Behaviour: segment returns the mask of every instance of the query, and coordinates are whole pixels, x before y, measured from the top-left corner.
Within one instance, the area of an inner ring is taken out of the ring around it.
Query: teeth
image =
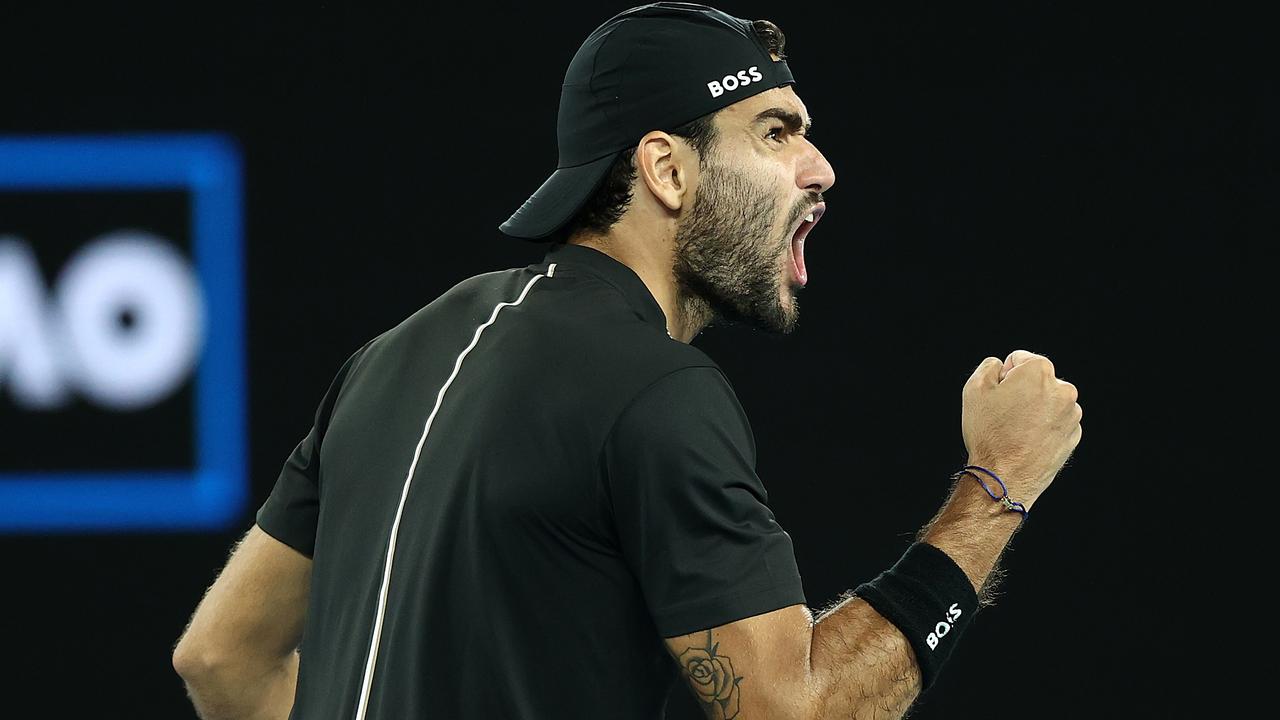
[[[805,220],[809,222],[814,222],[814,216],[812,212],[806,216]]]

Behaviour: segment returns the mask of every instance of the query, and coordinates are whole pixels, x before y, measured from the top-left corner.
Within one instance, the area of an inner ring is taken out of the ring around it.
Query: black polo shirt
[[[556,244],[540,264],[471,277],[357,351],[340,370],[316,412],[314,427],[293,452],[256,520],[263,530],[315,560],[293,718],[369,718],[660,718],[679,671],[662,640],[806,601],[789,537],[775,521],[755,469],[755,443],[746,417],[721,369],[698,349],[669,338],[660,307],[635,272],[596,249]]]

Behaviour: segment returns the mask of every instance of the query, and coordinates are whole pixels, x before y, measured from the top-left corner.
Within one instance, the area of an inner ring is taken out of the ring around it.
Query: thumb
[[[997,385],[1001,379],[1003,362],[998,358],[994,357],[987,357],[978,365],[965,385],[966,392],[972,388],[993,387]]]
[[[1031,359],[1042,356],[1035,353],[1024,350],[1015,350],[1004,360],[1001,376],[1008,373],[1012,368],[1024,363]]]
[[[1042,355],[1024,350],[1014,350],[1003,362],[1000,374],[1000,381],[1003,381],[1008,374],[1015,368],[1034,359],[1043,359],[1048,360]]]

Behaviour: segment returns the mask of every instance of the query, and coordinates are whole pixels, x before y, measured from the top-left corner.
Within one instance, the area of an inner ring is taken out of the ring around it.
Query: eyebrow
[[[753,121],[760,122],[769,119],[774,119],[782,121],[789,132],[795,133],[801,130],[807,135],[812,127],[812,119],[805,123],[799,114],[787,109],[779,107],[772,107],[758,113]]]

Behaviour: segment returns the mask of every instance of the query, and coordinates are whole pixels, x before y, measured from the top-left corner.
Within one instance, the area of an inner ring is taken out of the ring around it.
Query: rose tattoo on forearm
[[[707,630],[707,647],[689,647],[676,659],[683,673],[689,681],[699,701],[707,705],[714,720],[730,720],[739,714],[739,685],[744,678],[735,676],[729,656],[717,655],[718,643],[712,644],[712,632]]]

